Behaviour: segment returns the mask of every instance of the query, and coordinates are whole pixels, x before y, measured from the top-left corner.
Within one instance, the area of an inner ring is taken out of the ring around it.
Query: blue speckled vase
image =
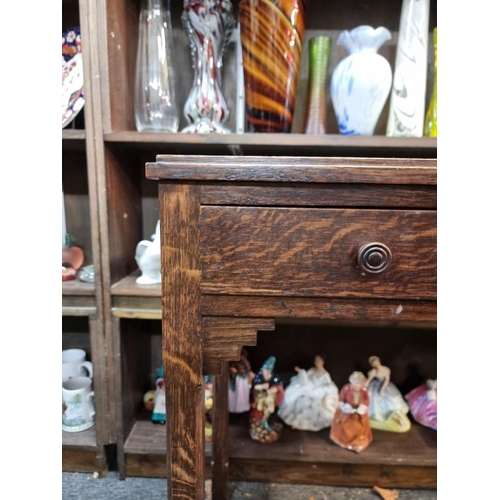
[[[389,30],[384,27],[359,26],[351,31],[343,31],[338,38],[337,44],[343,46],[350,54],[340,61],[335,68],[332,75],[330,89],[332,101],[338,124],[340,135],[373,135],[376,126],[383,108],[387,100],[392,84],[392,72],[389,62],[377,52],[382,45],[392,38]]]

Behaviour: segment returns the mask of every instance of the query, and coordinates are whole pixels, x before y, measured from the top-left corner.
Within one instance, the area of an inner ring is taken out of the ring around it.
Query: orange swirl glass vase
[[[239,4],[240,31],[244,74],[246,132],[282,132],[287,133],[291,131],[305,29],[305,13],[307,0],[242,0]]]

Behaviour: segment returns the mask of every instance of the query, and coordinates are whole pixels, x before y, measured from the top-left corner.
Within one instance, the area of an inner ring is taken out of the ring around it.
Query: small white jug
[[[144,240],[139,242],[136,248],[135,258],[142,275],[136,279],[136,283],[141,284],[156,284],[161,283],[161,249],[160,226],[160,221],[158,221],[156,227],[155,233],[152,237],[152,241]]]
[[[92,379],[88,377],[76,377],[68,380],[62,384],[62,429],[67,432],[79,432],[87,429],[93,426],[95,422],[94,393],[91,389],[92,383]]]

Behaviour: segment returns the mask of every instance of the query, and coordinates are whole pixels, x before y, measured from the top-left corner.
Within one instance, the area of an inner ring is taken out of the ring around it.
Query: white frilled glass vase
[[[179,124],[179,114],[176,99],[176,80],[174,59],[173,36],[169,5],[169,0],[142,0],[139,24],[139,34],[135,78],[134,106],[136,127],[139,132],[177,132]]]
[[[384,27],[375,28],[363,25],[349,31],[343,31],[338,38],[337,44],[342,46],[348,51],[349,55],[340,61],[334,69],[331,80],[330,91],[339,129],[340,135],[373,135],[376,126],[389,94],[392,82],[392,72],[389,62],[377,52],[382,45],[391,38],[390,32]]]

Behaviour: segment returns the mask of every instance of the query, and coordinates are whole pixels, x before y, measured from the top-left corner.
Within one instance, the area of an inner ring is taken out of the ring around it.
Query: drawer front
[[[202,275],[202,292],[206,294],[267,295],[313,297],[344,297],[402,299],[436,299],[437,228],[436,211],[398,210],[276,208],[217,206],[203,206],[201,210],[200,228],[201,232],[200,243]],[[374,273],[385,258],[391,261],[383,271]],[[379,250],[367,246],[374,242],[382,244]]]

